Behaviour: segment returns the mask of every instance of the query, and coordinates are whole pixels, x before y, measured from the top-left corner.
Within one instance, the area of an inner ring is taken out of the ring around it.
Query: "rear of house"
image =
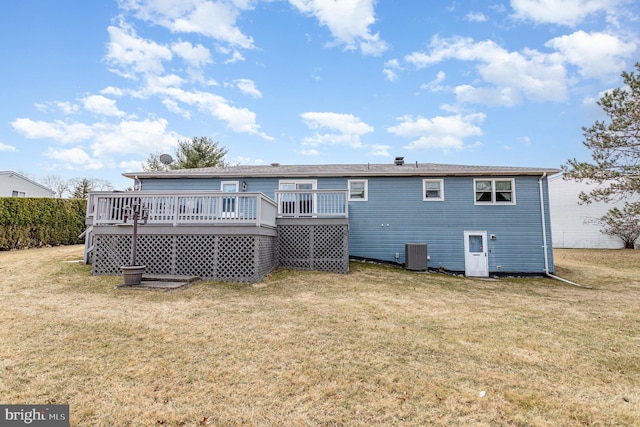
[[[237,166],[231,167],[132,173],[124,174],[134,180],[138,193],[187,194],[191,192],[210,192],[229,201],[219,203],[219,217],[238,222],[247,217],[236,208],[243,194],[260,196],[273,203],[273,227],[261,230],[273,238],[266,246],[278,256],[249,281],[260,280],[267,270],[277,265],[345,272],[349,258],[383,261],[418,269],[434,268],[479,277],[501,274],[543,274],[554,271],[546,175],[558,172],[553,169],[422,164],[406,164],[400,157],[394,164]]]
[[[349,258],[374,260],[410,266],[415,265],[480,277],[502,274],[528,274],[541,275],[554,270],[548,196],[547,175],[559,172],[554,169],[447,165],[416,163],[406,165],[401,157],[393,164],[314,165],[284,165],[244,166],[132,173],[124,174],[135,181],[136,192],[120,194],[150,197],[154,194],[175,197],[176,217],[168,222],[156,212],[141,229],[143,234],[152,232],[158,235],[150,250],[159,253],[185,239],[201,242],[194,247],[185,247],[162,262],[150,262],[156,270],[162,265],[173,262],[170,272],[178,268],[175,258],[197,257],[195,264],[234,264],[232,271],[257,260],[262,266],[241,280],[227,274],[222,280],[258,281],[275,266],[346,272]],[[122,256],[105,271],[96,271],[95,261],[128,251],[124,240],[115,246],[109,243],[93,254],[94,270],[97,274],[116,274],[116,266],[127,259]],[[93,233],[104,241],[109,235],[129,233],[115,217],[102,224],[112,226],[108,230],[89,220]],[[221,242],[254,235],[248,249],[220,246]],[[94,194],[89,210],[100,210],[95,197],[106,197],[104,193]],[[187,223],[182,212],[191,213],[196,222]],[[146,204],[157,206],[166,205],[148,198]],[[243,200],[256,198],[252,208]],[[427,258],[423,260],[407,259],[407,255]],[[202,276],[219,278],[209,270]],[[199,216],[208,211],[206,221]]]

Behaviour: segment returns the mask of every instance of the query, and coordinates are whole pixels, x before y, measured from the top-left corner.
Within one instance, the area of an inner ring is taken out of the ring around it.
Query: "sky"
[[[640,3],[635,0],[513,0],[509,1],[331,0],[23,0],[3,3],[0,9],[0,54],[3,60],[0,75],[0,169],[19,172],[38,182],[51,175],[64,179],[87,178],[108,181],[118,190],[133,185],[122,173],[139,171],[151,154],[174,154],[178,141],[205,135],[229,150],[225,160],[232,164],[270,164],[392,163],[396,155],[408,162],[558,168],[570,158],[590,160],[590,153],[583,145],[582,128],[605,118],[596,103],[605,91],[622,86],[621,71],[631,71],[640,58]]]

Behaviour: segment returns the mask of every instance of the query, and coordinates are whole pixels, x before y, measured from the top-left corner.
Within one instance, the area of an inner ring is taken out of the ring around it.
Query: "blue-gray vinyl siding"
[[[368,183],[368,201],[349,202],[349,256],[396,262],[396,252],[400,264],[405,263],[405,243],[424,243],[428,244],[429,267],[463,272],[465,268],[464,245],[464,231],[482,231],[487,233],[489,271],[493,273],[544,273],[545,267],[543,234],[540,205],[539,176],[516,176],[515,181],[516,205],[475,205],[474,177],[432,177],[444,181],[444,201],[423,201],[422,188],[423,177],[317,178],[317,189],[345,189],[349,179],[366,179]],[[147,179],[142,182],[142,190],[184,191],[189,190],[219,190],[221,179]],[[272,199],[278,186],[279,178],[246,178],[237,180],[247,182],[247,191],[261,192]],[[548,265],[549,271],[553,272],[553,259],[550,221],[549,216],[547,179],[543,183],[543,196],[545,200],[545,210]],[[237,179],[223,179],[231,182]],[[495,234],[495,241],[489,238]]]

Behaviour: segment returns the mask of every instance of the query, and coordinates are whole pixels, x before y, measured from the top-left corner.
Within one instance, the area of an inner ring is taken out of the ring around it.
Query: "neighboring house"
[[[44,197],[51,198],[55,196],[55,192],[47,187],[32,180],[18,173],[10,171],[0,171],[0,197]]]
[[[584,181],[564,180],[562,174],[557,174],[549,177],[549,198],[550,202],[553,243],[553,248],[585,248],[618,249],[623,248],[624,244],[620,238],[602,233],[602,225],[597,221],[613,207],[623,208],[625,202],[596,202],[588,204],[579,204],[579,194],[583,192],[587,193],[596,188],[597,184]]]
[[[384,261],[419,270],[431,268],[480,277],[501,274],[542,274],[554,272],[549,213],[547,175],[557,173],[558,169],[538,168],[467,166],[431,164],[405,164],[401,157],[392,164],[279,165],[247,166],[125,173],[141,191],[123,193],[103,192],[91,193],[88,208],[87,260],[92,261],[94,274],[119,274],[119,267],[127,262],[131,240],[131,227],[123,227],[123,207],[138,201],[147,208],[148,224],[139,227],[138,255],[147,266],[147,272],[170,274],[196,274],[205,277],[236,281],[258,281],[276,266],[347,273],[349,258]]]

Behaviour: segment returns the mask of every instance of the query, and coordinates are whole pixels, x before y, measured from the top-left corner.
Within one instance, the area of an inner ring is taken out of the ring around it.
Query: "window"
[[[434,180],[432,179],[424,179],[423,182],[423,201],[443,201],[444,197],[443,180],[439,179]]]
[[[317,188],[317,180],[281,180],[279,183],[279,189],[286,192],[281,195],[280,213],[290,215],[312,215],[314,212],[314,202],[315,196],[313,191]],[[292,191],[288,194],[286,191]]]
[[[13,190],[12,193],[12,197],[26,197],[26,193],[25,192]]]
[[[475,193],[475,204],[515,204],[515,200],[514,179],[474,179]]]
[[[237,215],[236,196],[223,197],[222,211],[223,217],[236,217]],[[227,193],[234,193],[238,192],[239,185],[238,181],[221,181],[221,191]]]
[[[349,201],[368,201],[368,180],[348,180],[349,197]]]

